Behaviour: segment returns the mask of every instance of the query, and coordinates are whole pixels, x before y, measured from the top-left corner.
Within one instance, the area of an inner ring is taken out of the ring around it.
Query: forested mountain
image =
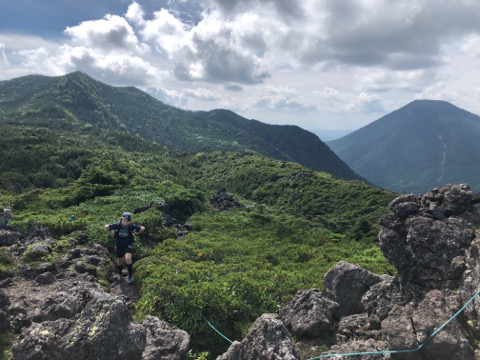
[[[475,192],[480,190],[480,117],[457,107],[445,101],[417,100],[340,139],[328,142],[329,146],[356,172],[378,186],[402,193],[421,193],[441,185],[451,183],[468,183]]]
[[[255,120],[248,120],[230,111],[223,110],[201,111],[185,111],[165,104],[142,91],[132,87],[113,87],[93,79],[81,72],[75,72],[64,76],[52,77],[32,75],[0,82],[0,119],[13,124],[18,122],[38,126],[76,130],[93,126],[107,130],[133,135],[168,148],[186,151],[254,151],[276,159],[296,162],[314,170],[325,171],[341,178],[364,180],[356,174],[323,142],[314,134],[295,126],[268,125]]]

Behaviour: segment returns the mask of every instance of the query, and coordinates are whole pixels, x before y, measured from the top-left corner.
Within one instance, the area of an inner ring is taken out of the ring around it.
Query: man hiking
[[[114,231],[114,235],[116,248],[116,255],[117,259],[116,261],[118,273],[121,278],[124,261],[126,262],[128,271],[128,278],[127,280],[129,284],[133,284],[133,270],[132,257],[134,246],[134,242],[137,235],[145,231],[146,227],[131,223],[131,212],[124,212],[122,215],[119,223],[107,224],[105,227],[106,231],[110,232]]]

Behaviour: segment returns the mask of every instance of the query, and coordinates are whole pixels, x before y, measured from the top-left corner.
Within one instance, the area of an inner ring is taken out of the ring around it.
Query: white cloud
[[[71,39],[72,44],[78,46],[83,46],[105,51],[143,53],[150,49],[144,44],[140,43],[132,28],[126,20],[122,17],[114,15],[108,15],[103,19],[99,20],[85,21],[74,27],[67,27],[65,32]]]
[[[0,43],[0,69],[6,69],[9,67],[9,63],[5,50],[5,45],[4,43]]]

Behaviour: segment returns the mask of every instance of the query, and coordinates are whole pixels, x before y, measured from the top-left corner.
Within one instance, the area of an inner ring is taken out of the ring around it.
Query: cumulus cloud
[[[141,44],[138,39],[129,23],[122,17],[114,15],[108,15],[103,19],[99,20],[85,21],[74,27],[67,27],[65,32],[71,39],[73,45],[81,46],[112,51],[143,52],[149,51],[145,44]]]

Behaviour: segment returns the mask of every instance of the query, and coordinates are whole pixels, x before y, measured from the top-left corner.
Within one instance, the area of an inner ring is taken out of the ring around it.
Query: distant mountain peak
[[[408,192],[421,193],[433,188],[450,183],[468,183],[474,191],[480,191],[480,169],[476,166],[480,161],[480,117],[443,100],[415,100],[401,108],[340,139],[329,142],[329,146],[357,173],[373,183],[387,189],[403,193]]]

